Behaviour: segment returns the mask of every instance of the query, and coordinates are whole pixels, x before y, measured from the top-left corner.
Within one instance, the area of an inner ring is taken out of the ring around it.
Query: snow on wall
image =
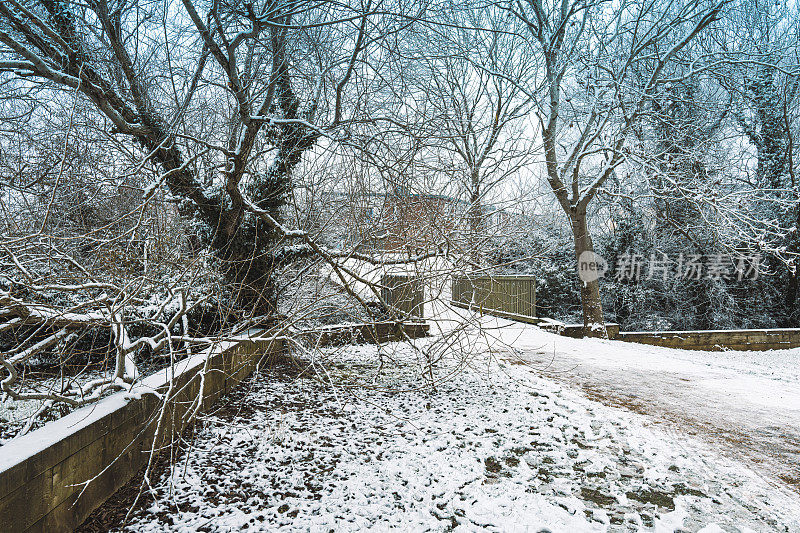
[[[85,517],[132,477],[148,460],[148,450],[171,439],[187,426],[183,416],[196,407],[203,409],[210,407],[216,399],[248,376],[264,355],[275,355],[283,349],[283,340],[279,338],[251,340],[247,338],[237,338],[217,345],[149,377],[129,391],[116,393],[97,403],[78,410],[29,434],[13,440],[0,448],[0,531],[23,531],[42,530],[50,532],[69,531],[81,524]],[[169,391],[169,400],[165,405],[161,400]],[[164,405],[164,417],[160,426],[158,422]],[[161,427],[156,439],[156,426]],[[201,397],[200,406],[194,401]],[[85,483],[92,479],[84,491]]]

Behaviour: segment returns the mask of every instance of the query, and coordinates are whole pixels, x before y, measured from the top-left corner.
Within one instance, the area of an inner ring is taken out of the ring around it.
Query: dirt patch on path
[[[783,428],[772,426],[759,431],[755,434],[725,426],[724,419],[714,422],[687,416],[678,409],[665,408],[656,402],[650,404],[646,399],[617,393],[604,388],[598,388],[582,383],[581,387],[589,398],[614,407],[620,407],[650,417],[656,424],[668,424],[672,430],[699,436],[722,448],[726,454],[738,460],[744,460],[759,469],[777,477],[792,487],[794,491],[800,494],[800,469],[797,464],[800,459],[800,433],[789,433]]]
[[[800,429],[787,421],[782,423],[778,417],[765,418],[760,410],[752,408],[749,416],[745,404],[735,404],[735,416],[726,409],[730,403],[721,398],[715,402],[708,402],[694,395],[693,378],[676,372],[649,372],[644,367],[633,371],[629,369],[598,368],[570,359],[553,364],[552,355],[525,353],[522,358],[513,360],[511,364],[527,364],[536,373],[564,384],[582,389],[588,398],[613,407],[619,407],[645,416],[654,424],[677,435],[698,436],[730,457],[747,463],[766,475],[779,479],[789,485],[795,492],[800,493]]]

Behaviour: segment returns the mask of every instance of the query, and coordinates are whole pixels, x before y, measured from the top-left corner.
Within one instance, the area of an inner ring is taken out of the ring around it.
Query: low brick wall
[[[548,331],[572,338],[583,338],[587,336],[583,324],[569,324],[553,323],[540,324],[540,327]],[[606,323],[605,326],[607,334],[609,339],[618,339],[619,333],[619,325],[615,323]]]
[[[765,329],[761,330],[716,330],[692,331],[638,332],[620,332],[616,338],[617,340],[682,349],[711,351],[734,350],[761,350],[786,349],[800,347],[800,329]]]
[[[299,335],[313,345],[321,347],[323,346],[359,343],[380,343],[406,340],[407,337],[413,339],[427,336],[430,328],[429,324],[422,322],[405,322],[401,324],[393,322],[378,322],[361,324],[341,325],[319,328],[312,330],[301,331]]]
[[[201,410],[207,409],[222,395],[231,390],[252,373],[262,359],[278,355],[284,348],[282,340],[251,340],[243,338],[224,343],[177,363],[174,371],[167,369],[146,378],[134,393],[116,393],[92,405],[78,410],[31,433],[0,447],[0,532],[42,532],[53,533],[71,531],[146,464],[151,446],[168,443],[188,426],[186,415],[194,409],[203,387]],[[155,433],[163,400],[159,396],[168,398],[158,437]],[[93,479],[85,488],[81,484]]]
[[[800,329],[774,329],[668,331],[654,332],[650,331],[628,332],[620,332],[618,324],[607,323],[606,327],[609,339],[650,345],[692,350],[712,351],[735,350],[755,351],[777,349],[786,349],[800,347]],[[580,338],[585,337],[583,327],[579,324],[539,324],[544,329],[567,337]]]

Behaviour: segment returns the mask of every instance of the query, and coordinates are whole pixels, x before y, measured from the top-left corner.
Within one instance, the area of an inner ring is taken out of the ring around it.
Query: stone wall
[[[649,331],[629,332],[620,332],[618,324],[607,323],[606,327],[609,339],[672,348],[707,351],[740,350],[754,351],[800,347],[800,329],[721,330],[669,331],[653,332]],[[584,327],[579,324],[539,324],[543,329],[573,338],[581,338],[585,336]]]
[[[174,371],[167,369],[147,378],[132,393],[118,392],[95,404],[79,409],[56,421],[0,447],[0,532],[41,532],[54,533],[71,531],[146,464],[152,446],[168,443],[187,427],[190,421],[186,415],[197,409],[204,410],[250,375],[262,359],[277,356],[283,349],[283,341],[276,339],[257,340],[240,339],[225,343],[177,363]]]
[[[540,324],[541,328],[561,335],[573,338],[583,338],[587,336],[583,324],[564,324],[553,322]],[[620,333],[618,324],[614,323],[606,323],[605,326],[608,338],[620,340],[619,335]]]
[[[358,343],[380,343],[425,337],[429,333],[430,325],[423,322],[405,322],[401,324],[393,322],[378,322],[373,323],[342,325],[318,328],[307,331],[302,331],[299,335],[312,345],[318,347]]]
[[[280,338],[241,338],[225,342],[177,363],[174,370],[166,369],[146,378],[134,391],[116,393],[92,405],[80,409],[31,433],[0,447],[0,532],[69,532],[81,524],[89,514],[132,478],[146,463],[153,445],[162,446],[173,441],[191,422],[189,415],[196,410],[204,411],[251,374],[259,364],[266,364],[285,350],[285,340]],[[337,326],[298,333],[316,346],[357,342],[384,342],[426,336],[430,325],[423,323],[384,323]]]
[[[616,338],[618,340],[674,348],[711,351],[732,350],[760,350],[783,349],[800,347],[800,329],[766,329],[762,330],[722,330],[688,331],[642,332],[620,332]]]

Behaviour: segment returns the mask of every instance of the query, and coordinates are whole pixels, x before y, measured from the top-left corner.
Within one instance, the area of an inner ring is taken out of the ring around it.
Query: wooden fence
[[[381,298],[391,307],[400,312],[401,316],[422,318],[424,315],[424,286],[420,278],[412,275],[392,274],[387,274],[382,277],[381,283],[382,287],[381,292]]]
[[[532,276],[477,276],[465,275],[453,277],[451,286],[452,298],[452,303],[461,307],[467,307],[510,318],[536,318],[536,279]]]

